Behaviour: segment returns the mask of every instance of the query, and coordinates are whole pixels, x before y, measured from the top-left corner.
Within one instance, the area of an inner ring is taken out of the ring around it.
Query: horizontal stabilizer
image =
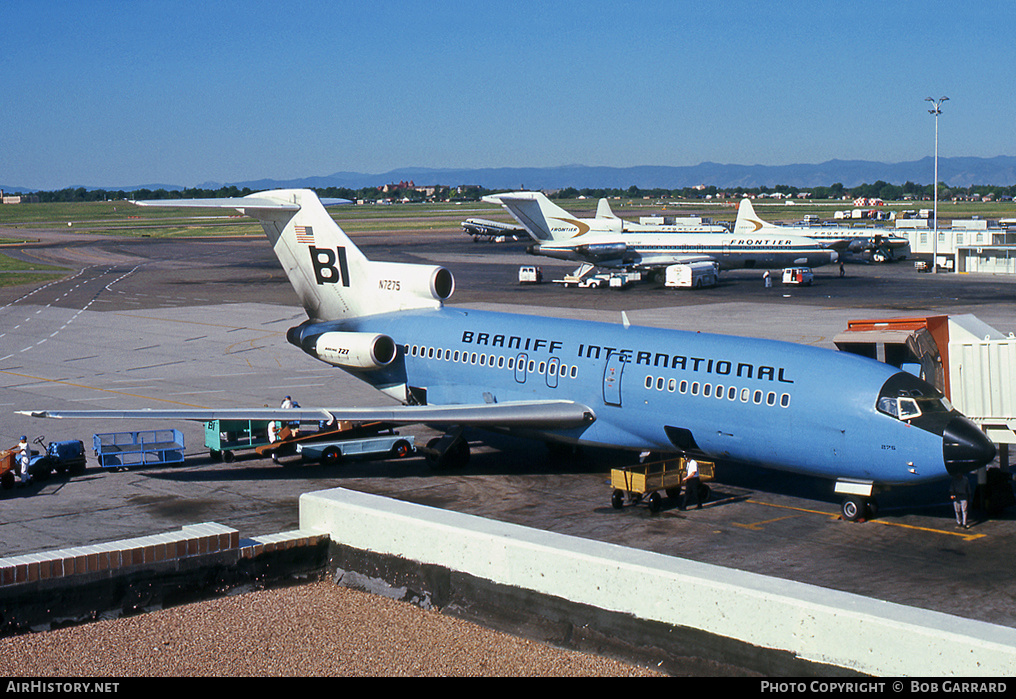
[[[529,401],[470,405],[369,407],[365,408],[329,408],[173,409],[115,410],[57,410],[17,411],[23,415],[40,418],[71,419],[147,419],[213,421],[237,420],[307,422],[340,420],[345,421],[378,421],[396,424],[424,424],[464,425],[482,427],[510,427],[565,428],[586,425],[596,420],[591,408],[571,401],[553,400],[549,401]]]
[[[132,201],[134,205],[145,207],[231,209],[260,210],[297,211],[301,208],[299,204],[275,200],[252,195],[247,197],[189,199],[172,199],[138,200]],[[339,198],[323,198],[319,200],[324,206],[351,204],[351,200]]]
[[[237,198],[178,199],[139,200],[131,202],[137,206],[150,207],[181,208],[213,208],[236,209],[251,209],[293,211],[298,211],[301,207],[297,204],[277,201],[265,198],[247,197]]]

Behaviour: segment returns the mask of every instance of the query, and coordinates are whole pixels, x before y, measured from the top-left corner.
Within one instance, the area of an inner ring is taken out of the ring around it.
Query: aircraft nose
[[[965,418],[955,417],[948,422],[943,431],[943,456],[946,469],[950,475],[962,474],[982,467],[991,462],[996,456],[996,447],[977,426]]]

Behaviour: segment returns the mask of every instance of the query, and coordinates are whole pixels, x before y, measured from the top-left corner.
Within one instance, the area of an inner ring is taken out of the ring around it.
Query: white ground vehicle
[[[783,269],[782,283],[786,285],[811,285],[813,278],[813,273],[810,267],[791,267]]]
[[[520,266],[518,274],[518,280],[520,284],[527,284],[540,283],[543,281],[542,270],[539,266],[527,266]]]
[[[700,288],[715,285],[718,281],[719,269],[715,262],[704,261],[699,262],[676,264],[666,267],[664,286],[669,287]]]

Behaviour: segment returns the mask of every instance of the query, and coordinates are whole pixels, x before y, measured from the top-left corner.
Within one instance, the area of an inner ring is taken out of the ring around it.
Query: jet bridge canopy
[[[838,349],[871,358],[905,370],[924,379],[945,395],[950,396],[949,378],[945,369],[948,361],[948,316],[933,316],[921,318],[903,318],[848,321],[847,330],[834,337],[834,343]]]

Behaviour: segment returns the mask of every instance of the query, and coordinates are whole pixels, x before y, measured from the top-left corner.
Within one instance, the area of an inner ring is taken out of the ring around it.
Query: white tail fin
[[[500,204],[523,226],[532,237],[539,241],[566,240],[586,233],[590,228],[589,223],[576,218],[552,202],[542,192],[514,192],[485,196],[482,201]]]
[[[749,199],[745,198],[739,203],[738,212],[733,231],[736,234],[748,235],[754,233],[763,228],[777,228],[774,224],[769,223],[762,220],[757,216]]]
[[[601,198],[598,202],[596,216],[597,219],[617,219],[618,217],[613,213],[608,201],[606,198]]]
[[[219,208],[237,209],[260,222],[280,262],[311,321],[339,320],[409,309],[440,307],[455,289],[451,272],[438,266],[369,261],[334,221],[312,190],[271,190],[241,198],[197,200],[158,200],[134,203],[144,206]]]

